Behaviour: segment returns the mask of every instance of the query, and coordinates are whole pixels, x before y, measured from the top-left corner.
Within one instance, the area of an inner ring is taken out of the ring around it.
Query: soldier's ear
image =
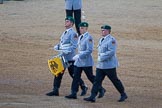
[[[109,31],[110,34],[111,32],[111,30],[107,30]]]

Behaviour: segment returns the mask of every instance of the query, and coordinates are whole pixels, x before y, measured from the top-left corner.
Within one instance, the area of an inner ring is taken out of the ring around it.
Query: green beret
[[[111,26],[107,25],[103,25],[102,27],[101,25],[101,29],[104,29],[111,30]]]
[[[79,27],[88,27],[90,25],[86,22],[81,22],[79,25]]]
[[[69,16],[68,16],[64,19],[67,20],[68,20],[74,23],[75,21],[73,17]]]

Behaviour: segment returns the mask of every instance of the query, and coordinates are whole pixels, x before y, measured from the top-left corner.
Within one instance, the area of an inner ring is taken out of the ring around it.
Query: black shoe
[[[98,98],[102,98],[104,95],[106,91],[103,87],[99,92]]]
[[[56,92],[57,91],[53,91],[48,93],[45,95],[50,96],[59,96],[59,92],[58,91]]]
[[[89,88],[85,86],[82,90],[80,97],[81,96],[87,95],[86,94],[88,89]]]
[[[65,98],[70,99],[77,99],[77,95],[73,94],[69,94],[71,95],[65,96]]]
[[[126,100],[128,98],[125,92],[124,94],[122,94],[119,100],[118,101],[118,102],[122,102]]]
[[[91,97],[85,98],[83,99],[86,101],[91,102],[95,102],[96,100],[96,99],[90,96]]]

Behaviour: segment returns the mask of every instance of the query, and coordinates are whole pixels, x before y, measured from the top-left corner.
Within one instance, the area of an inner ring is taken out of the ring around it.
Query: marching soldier
[[[98,90],[98,89],[102,84],[103,79],[104,81],[105,76],[107,76],[111,81],[120,94],[121,96],[119,100],[117,101],[121,102],[125,101],[126,98],[127,100],[127,96],[125,92],[124,87],[122,83],[118,78],[117,76],[116,69],[118,66],[118,61],[116,55],[117,43],[115,38],[111,35],[110,36],[111,28],[109,25],[105,25],[101,27],[102,35],[103,37],[99,40],[98,49],[98,59],[96,73],[96,77],[94,82],[93,85],[91,92],[91,96],[87,98],[84,98],[85,101],[95,102],[96,98],[95,98],[97,94]]]
[[[78,37],[77,34],[72,27],[73,26],[75,21],[74,21],[73,17],[70,16],[65,18],[65,27],[66,29],[61,36],[60,41],[60,43],[55,46],[54,47],[55,50],[62,50],[62,55],[66,60],[71,65],[68,68],[69,73],[72,78],[73,78],[74,74],[74,60],[72,59],[75,54],[77,46]],[[62,81],[63,74],[59,74],[59,76],[55,77],[54,78],[53,87],[53,91],[50,92],[45,95],[49,96],[59,96],[59,90],[61,83],[61,79]],[[82,96],[86,94],[87,90],[87,88],[84,83],[82,79],[80,77],[79,81],[79,85],[80,85],[82,90],[81,94]]]
[[[94,81],[95,76],[93,74],[93,63],[94,65],[93,59],[91,53],[92,55],[93,47],[93,39],[91,35],[89,34],[87,30],[88,30],[88,24],[87,22],[83,22],[79,24],[80,28],[80,29],[81,34],[78,40],[78,54],[76,54],[73,58],[74,61],[75,59],[74,68],[74,77],[72,83],[71,90],[71,94],[67,96],[65,96],[65,98],[72,99],[77,99],[77,94],[79,86],[79,79],[81,78],[81,74],[83,70],[90,81],[92,84]],[[105,92],[105,89],[101,88],[100,91],[99,98],[103,97]]]

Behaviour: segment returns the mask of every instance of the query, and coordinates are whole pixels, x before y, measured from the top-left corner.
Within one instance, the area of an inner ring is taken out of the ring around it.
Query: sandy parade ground
[[[65,99],[64,96],[70,94],[71,79],[67,71],[65,73],[60,90],[60,97],[49,97],[44,94],[52,90],[53,76],[49,71],[47,61],[50,57],[57,54],[52,48],[59,40],[60,35],[64,30],[64,21],[65,15],[64,4],[64,0],[25,0],[23,1],[4,1],[4,4],[0,4],[0,108],[162,108],[162,0],[83,0],[83,10],[86,17],[85,21],[89,21],[89,32],[92,34],[95,41],[95,46],[93,56],[96,63],[97,53],[96,48],[98,40],[100,37],[100,27],[104,24],[108,24],[112,26],[112,35],[118,40],[118,50],[117,55],[121,66],[118,69],[118,75],[124,85],[129,98],[125,102],[121,103],[117,102],[119,94],[106,76],[102,86],[107,90],[104,97],[100,99],[97,99],[96,103],[91,103],[83,101],[83,98],[89,96],[92,85],[83,73],[82,77],[88,86],[89,87],[87,96],[80,97],[78,92],[78,99],[72,100]],[[94,75],[95,73],[95,65],[94,67]]]

